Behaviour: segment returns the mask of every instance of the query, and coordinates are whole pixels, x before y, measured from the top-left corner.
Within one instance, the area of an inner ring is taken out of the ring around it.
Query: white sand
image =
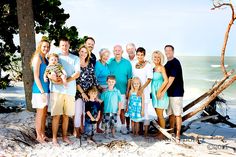
[[[163,141],[158,141],[151,137],[146,139],[141,136],[137,137],[133,137],[132,135],[122,135],[119,133],[117,133],[118,140],[125,140],[133,146],[127,146],[124,148],[118,148],[111,150],[104,146],[98,146],[93,144],[89,144],[84,140],[82,141],[82,145],[80,148],[79,141],[75,137],[71,136],[70,139],[75,143],[72,145],[68,145],[62,142],[60,137],[59,140],[60,147],[56,147],[52,145],[52,141],[44,144],[38,144],[31,147],[26,147],[25,145],[15,142],[10,139],[11,137],[16,136],[16,130],[22,127],[34,128],[34,121],[35,113],[24,111],[18,113],[0,114],[0,156],[31,156],[54,157],[58,156],[62,157],[67,156],[73,157],[74,156],[97,156],[95,157],[104,156],[165,156],[213,156],[236,156],[236,128],[229,128],[228,126],[221,124],[217,124],[203,123],[197,122],[192,124],[190,129],[185,132],[188,133],[196,133],[204,135],[218,135],[225,136],[225,142],[218,140],[208,140],[210,139],[201,140],[201,144],[197,144],[197,142],[186,137],[182,135],[182,141],[192,147],[191,149],[178,145],[173,142],[167,140]],[[95,134],[95,139],[100,143],[106,144],[110,142],[115,139],[105,139],[103,135],[99,134]],[[232,122],[236,123],[235,118],[236,109],[234,106],[230,109],[229,116],[233,117]],[[5,90],[5,96],[9,96]],[[10,89],[14,92],[14,88]],[[18,93],[22,95],[22,91]],[[3,96],[1,91],[1,96]],[[20,95],[16,95],[16,97]]]

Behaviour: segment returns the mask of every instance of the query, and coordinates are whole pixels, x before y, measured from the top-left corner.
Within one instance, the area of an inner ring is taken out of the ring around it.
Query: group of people
[[[142,47],[136,48],[134,44],[130,43],[126,45],[127,56],[123,58],[123,50],[121,45],[114,45],[113,50],[114,57],[110,58],[111,53],[108,49],[104,48],[99,51],[99,59],[97,59],[93,52],[95,41],[92,37],[88,37],[83,45],[80,46],[77,51],[73,54],[69,52],[70,43],[67,38],[60,38],[59,43],[60,52],[50,52],[50,42],[46,40],[41,40],[32,58],[32,66],[34,77],[34,81],[32,89],[32,105],[36,110],[36,118],[35,122],[36,126],[37,140],[42,143],[47,140],[45,133],[45,127],[47,111],[51,112],[52,120],[52,131],[53,135],[52,140],[55,145],[58,145],[57,135],[61,115],[62,117],[62,140],[67,143],[72,144],[67,135],[69,117],[73,117],[74,123],[74,135],[80,139],[81,134],[85,134],[88,140],[94,141],[93,136],[95,131],[98,133],[104,133],[106,138],[116,138],[115,132],[117,127],[117,123],[120,118],[121,126],[120,133],[125,134],[132,132],[135,136],[139,135],[144,131],[144,136],[147,136],[150,121],[154,119],[150,112],[155,111],[160,126],[165,129],[165,121],[163,113],[166,109],[169,116],[171,132],[176,128],[176,139],[180,141],[180,133],[182,121],[183,105],[183,97],[184,91],[182,69],[179,60],[174,57],[174,48],[171,44],[164,47],[167,62],[164,67],[164,55],[159,51],[152,52],[152,60],[153,64],[145,60],[146,50]],[[165,137],[160,133],[157,138],[162,139]]]

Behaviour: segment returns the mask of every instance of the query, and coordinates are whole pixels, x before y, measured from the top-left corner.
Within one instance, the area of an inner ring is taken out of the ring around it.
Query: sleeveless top
[[[48,82],[44,82],[43,76],[47,66],[48,62],[46,60],[46,63],[44,62],[41,55],[39,55],[41,62],[39,69],[39,78],[42,86],[45,93],[49,93],[49,80]],[[32,88],[32,93],[41,93],[37,85],[36,84],[35,80],[34,80]],[[33,70],[34,72],[34,67],[32,68]]]

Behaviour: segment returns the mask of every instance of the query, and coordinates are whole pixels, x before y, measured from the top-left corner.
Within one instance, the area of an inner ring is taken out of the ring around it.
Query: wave
[[[218,68],[222,66],[217,64],[216,64],[212,64],[211,67],[214,68]],[[226,69],[228,66],[229,65],[225,65]]]

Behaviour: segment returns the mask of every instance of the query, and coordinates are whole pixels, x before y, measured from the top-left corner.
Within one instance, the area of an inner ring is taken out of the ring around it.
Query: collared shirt
[[[115,58],[110,59],[109,64],[108,62],[108,67],[112,75],[115,75],[116,79],[116,83],[115,87],[119,90],[120,90],[121,94],[125,94],[126,92],[128,81],[128,80],[132,78],[132,67],[130,62],[122,57],[120,61],[118,63]]]
[[[59,63],[62,64],[62,65],[65,70],[67,74],[67,77],[69,77],[73,74],[79,72],[80,72],[80,64],[79,57],[76,56],[70,53],[67,55],[66,56],[59,53]],[[50,91],[53,92],[63,94],[67,94],[73,96],[75,96],[76,92],[76,81],[75,80],[68,82],[66,89],[63,85],[59,85],[52,83],[51,82],[51,87]]]
[[[104,91],[101,95],[101,100],[105,101],[104,102],[104,113],[117,113],[118,111],[118,105],[120,101],[121,103],[121,94],[119,90],[115,88],[112,90],[108,90]]]

